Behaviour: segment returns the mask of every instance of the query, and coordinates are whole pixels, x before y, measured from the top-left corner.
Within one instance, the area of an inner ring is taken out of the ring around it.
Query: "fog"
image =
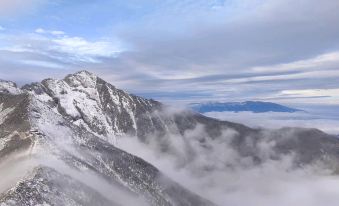
[[[27,171],[29,171],[33,169],[38,164],[36,160],[32,158],[31,158],[27,151],[23,152],[18,152],[12,155],[5,158],[1,159],[0,164],[0,194],[2,194],[14,186],[16,183],[27,175]]]
[[[146,160],[154,165],[171,178],[192,191],[220,205],[245,206],[243,205],[272,206],[300,205],[311,206],[317,206],[321,205],[336,206],[339,204],[339,177],[332,175],[333,171],[326,169],[321,163],[300,167],[293,166],[294,154],[281,156],[278,160],[272,160],[269,158],[274,152],[272,148],[274,145],[274,141],[263,141],[258,144],[257,152],[259,157],[264,160],[262,164],[256,164],[251,158],[243,157],[235,150],[230,145],[230,141],[235,138],[236,132],[232,130],[225,130],[221,136],[213,140],[209,138],[202,144],[197,137],[206,136],[203,126],[198,126],[190,131],[186,132],[184,136],[172,134],[160,139],[150,136],[147,144],[139,142],[136,137],[123,137],[118,139],[117,146],[129,152]],[[164,150],[164,142],[169,149]],[[247,137],[249,142],[251,137]]]
[[[100,194],[100,195],[113,203],[124,206],[133,205],[147,206],[146,201],[136,195],[135,195],[118,185],[111,184],[107,180],[88,170],[78,170],[69,166],[55,156],[47,152],[43,154],[38,153],[33,155],[29,154],[29,151],[23,151],[12,154],[0,162],[0,194],[4,194],[19,182],[29,177],[34,173],[34,168],[46,167],[54,169],[61,174],[69,177],[87,186]],[[52,181],[57,181],[57,185],[62,186],[62,181],[54,180]]]
[[[274,128],[275,129],[283,127],[295,127],[316,128],[328,133],[338,135],[339,133],[339,120],[337,116],[326,114],[327,115],[316,114],[304,112],[288,113],[274,112],[258,113],[248,112],[207,112],[209,113],[204,113],[204,115],[222,120],[225,120],[239,123],[254,127]]]
[[[251,136],[245,137],[244,144],[248,147],[254,147],[255,156],[261,159],[260,165],[252,156],[244,156],[230,144],[239,133],[231,128],[222,130],[220,137],[210,138],[203,125],[197,125],[193,130],[187,130],[182,136],[175,130],[170,130],[165,136],[161,137],[151,134],[146,138],[146,142],[140,142],[137,137],[122,136],[117,138],[116,146],[149,162],[158,168],[169,177],[183,186],[201,196],[222,206],[242,206],[246,205],[263,206],[279,206],[294,205],[317,206],[321,205],[334,206],[339,205],[339,176],[333,175],[333,171],[320,162],[296,167],[294,163],[296,154],[291,153],[287,155],[276,154],[274,147],[276,143],[270,136],[270,131],[262,132],[263,139],[254,144]],[[74,168],[66,163],[60,158],[66,154],[82,159],[86,159],[85,150],[83,151],[74,145],[74,141],[83,141],[66,125],[58,124],[58,118],[49,118],[53,122],[41,121],[39,128],[44,132],[47,148],[40,149],[34,148],[33,153],[23,152],[12,155],[0,163],[0,190],[1,194],[13,186],[37,166],[47,166],[80,182],[98,192],[102,196],[111,201],[123,205],[148,205],[145,201],[136,195],[108,181],[85,167]],[[244,123],[252,122],[252,126],[278,127],[283,126],[302,126],[301,122],[313,121],[313,125],[318,118],[309,118],[310,114],[304,113],[300,114],[282,114],[278,119],[276,114],[257,114],[236,113],[232,116],[228,113],[222,113],[225,119],[237,118]],[[170,116],[179,111],[172,109],[161,115]],[[285,138],[294,138],[287,133]],[[280,158],[270,158],[276,155]],[[51,144],[53,149],[49,150]],[[290,118],[295,115],[295,119]],[[261,115],[262,119],[257,118]]]
[[[51,156],[40,157],[39,161],[41,165],[49,167],[54,169],[60,173],[68,176],[78,181],[99,193],[102,196],[113,203],[116,203],[123,206],[134,205],[147,206],[148,204],[142,198],[132,194],[122,187],[118,185],[111,184],[107,180],[103,178],[91,171],[87,169],[80,170],[80,171],[73,168],[66,164],[62,161],[55,157],[50,155]]]
[[[83,165],[76,169],[65,163],[60,157],[67,154],[68,158],[72,156],[72,157],[83,159],[86,161],[86,157],[87,153],[82,153],[79,149],[75,144],[75,142],[80,140],[73,141],[78,138],[76,137],[71,129],[60,125],[56,126],[47,123],[40,125],[40,129],[42,129],[49,139],[57,148],[56,153],[52,153],[48,155],[39,156],[39,162],[41,165],[49,167],[54,169],[60,173],[68,176],[73,179],[78,181],[99,193],[102,196],[116,205],[126,206],[133,205],[147,206],[149,204],[143,198],[127,190],[127,189],[120,185],[109,181],[102,176],[87,168]]]

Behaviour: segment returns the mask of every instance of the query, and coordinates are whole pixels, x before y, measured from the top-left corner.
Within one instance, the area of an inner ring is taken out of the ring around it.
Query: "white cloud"
[[[234,84],[236,83],[240,84],[243,83],[259,81],[263,81],[282,80],[289,80],[304,79],[308,78],[319,79],[324,79],[334,77],[339,77],[339,70],[324,70],[318,69],[320,70],[312,71],[306,71],[298,73],[284,74],[274,74],[270,75],[260,74],[253,75],[253,77],[239,78],[237,78],[229,79],[222,82],[227,83]]]
[[[47,32],[45,30],[41,28],[38,28],[34,31],[37,33],[43,34]]]
[[[235,122],[247,125],[251,127],[258,127],[267,128],[278,129],[282,127],[295,127],[316,128],[332,134],[339,134],[339,120],[334,112],[332,117],[328,114],[323,114],[316,112],[311,111],[309,112],[286,113],[272,112],[263,113],[243,112],[211,112],[205,113],[205,115],[211,117],[223,120]]]
[[[331,176],[331,172],[320,164],[305,165],[297,168],[293,163],[294,155],[283,155],[273,161],[270,157],[275,155],[275,140],[269,138],[270,131],[267,131],[267,139],[254,144],[251,135],[244,137],[245,151],[251,151],[250,147],[255,147],[256,154],[262,161],[259,165],[250,157],[241,155],[236,147],[232,143],[233,138],[237,138],[237,132],[227,128],[220,136],[210,139],[203,126],[199,126],[180,135],[168,133],[164,138],[147,137],[145,142],[140,142],[134,137],[120,137],[117,142],[117,147],[136,155],[153,164],[167,175],[192,191],[220,205],[227,205],[242,206],[247,205],[274,206],[297,205],[318,206],[325,202],[330,206],[334,206],[338,204],[339,191],[333,186],[339,183],[339,177]],[[233,113],[253,122],[265,124],[270,123],[270,119],[258,118],[245,114]],[[224,118],[228,120],[230,113],[224,113]],[[285,138],[292,138],[287,133]]]
[[[91,62],[96,62],[95,57],[111,57],[120,52],[119,48],[115,46],[110,42],[106,41],[96,41],[92,42],[85,39],[81,37],[69,37],[65,36],[60,38],[52,39],[52,41],[54,44],[51,48],[54,50],[62,52],[70,55],[74,55],[78,57],[79,57],[80,60],[87,60]]]
[[[292,80],[309,78],[322,79],[337,77],[339,77],[339,70],[336,68],[339,63],[339,51],[334,51],[336,52],[327,53],[319,55],[313,58],[291,62],[282,64],[272,65],[261,67],[254,67],[250,69],[252,73],[252,77],[236,78],[229,79],[223,81],[224,83],[239,84],[250,82],[259,81],[285,80]],[[278,72],[293,72],[291,73],[281,74]]]
[[[36,33],[41,34],[49,34],[57,36],[61,35],[65,35],[65,32],[57,30],[46,30],[42,28],[37,28],[35,31]]]
[[[40,66],[44,65],[50,68],[59,68],[60,62],[69,64],[92,63],[97,63],[101,62],[100,58],[105,58],[114,57],[123,50],[119,43],[114,43],[108,40],[103,40],[91,41],[81,37],[75,37],[67,36],[64,31],[48,30],[41,28],[37,28],[34,33],[30,34],[2,37],[8,44],[0,49],[0,50],[15,53],[30,53],[30,59],[21,60],[22,63],[29,63],[30,65],[34,64]],[[31,59],[35,56],[40,58],[41,55],[49,60]]]
[[[307,70],[323,68],[337,66],[339,62],[339,52],[337,51],[335,52],[334,52],[322,54],[313,58],[302,60],[297,61],[283,64],[273,65],[262,67],[253,67],[252,70],[256,72],[267,72],[288,71],[294,71]]]
[[[64,66],[63,65],[51,62],[38,60],[22,60],[21,63],[28,65],[36,66],[45,68],[62,69]]]
[[[285,98],[285,97],[298,99],[299,98],[307,98],[309,103],[316,102],[314,103],[329,104],[334,104],[339,105],[339,90],[338,88],[334,88],[332,89],[313,89],[293,90],[284,90],[274,96],[274,97],[278,99],[281,98]]]
[[[280,93],[283,95],[290,95],[302,97],[306,97],[321,96],[326,96],[339,97],[339,88],[335,88],[337,89],[314,89],[296,90],[284,90]]]
[[[62,31],[58,31],[56,30],[54,31],[50,31],[51,34],[56,35],[63,35],[66,33]]]
[[[336,10],[338,3],[332,0],[325,0],[320,3],[314,0],[302,0],[295,3],[291,0],[255,0],[205,1],[201,0],[195,1],[186,0],[182,1],[162,1],[151,11],[137,19],[133,18],[131,22],[108,22],[106,26],[114,26],[114,33],[131,45],[136,50],[121,54],[118,59],[114,56],[121,51],[121,47],[115,41],[103,39],[89,39],[81,34],[69,36],[63,32],[61,28],[54,28],[43,25],[36,32],[46,39],[32,45],[32,37],[10,46],[18,50],[30,52],[31,58],[35,53],[45,55],[73,66],[87,67],[100,74],[114,74],[120,77],[121,81],[111,80],[116,84],[136,93],[152,93],[164,91],[171,91],[173,96],[162,96],[164,100],[171,101],[175,93],[187,91],[198,96],[209,94],[207,98],[249,99],[255,97],[273,97],[282,90],[333,87],[335,79],[339,77],[339,72],[336,67],[339,62],[339,56],[337,40],[338,28],[332,25],[337,25],[338,17]],[[89,12],[80,12],[77,16],[67,14],[63,17],[66,21],[70,20],[75,21],[83,19],[97,11],[92,9],[108,5],[105,3],[93,6],[97,3],[90,3],[85,7]],[[149,5],[141,2],[132,5],[138,15],[139,9]],[[104,31],[100,24],[89,28],[99,31]],[[182,98],[189,101],[191,97],[178,94]],[[79,5],[74,4],[74,9],[85,9]],[[83,25],[80,21],[79,24],[73,24],[76,28]],[[1,44],[12,44],[7,41],[1,41]],[[63,3],[60,3],[61,14],[63,10]],[[225,92],[226,87],[234,92]],[[122,2],[130,6],[131,2]],[[57,25],[56,21],[50,25]],[[124,85],[120,84],[123,80]]]

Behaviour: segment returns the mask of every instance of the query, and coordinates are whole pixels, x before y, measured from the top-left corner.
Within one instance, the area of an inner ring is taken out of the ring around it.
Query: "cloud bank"
[[[339,120],[336,116],[336,113],[328,114],[322,111],[316,113],[314,112],[305,112],[287,113],[271,112],[263,113],[241,112],[210,112],[203,114],[210,117],[228,121],[235,122],[247,125],[254,128],[258,127],[265,128],[278,129],[284,127],[295,127],[312,128],[316,128],[321,130],[327,133],[338,135],[339,133]],[[335,110],[334,108],[329,110]]]
[[[338,43],[339,29],[332,25],[337,25],[339,18],[338,12],[339,6],[338,1],[326,0],[321,2],[314,0],[300,0],[296,2],[291,0],[263,1],[171,1],[160,2],[138,1],[104,1],[99,4],[87,0],[83,4],[59,2],[47,4],[44,11],[39,10],[27,19],[34,27],[26,29],[10,29],[0,36],[2,42],[0,48],[1,77],[21,82],[38,81],[45,77],[61,77],[76,70],[87,69],[102,76],[115,85],[128,91],[167,102],[171,101],[193,102],[205,100],[216,100],[239,101],[253,99],[257,100],[274,99],[281,102],[339,103],[337,95],[313,96],[309,94],[291,95],[283,91],[292,91],[324,90],[336,91],[338,87],[336,81],[338,77],[339,47]],[[22,78],[8,71],[23,72]],[[41,21],[36,21],[35,15],[41,16]],[[21,26],[22,21],[17,20],[17,26]]]
[[[338,204],[338,197],[339,191],[335,185],[339,183],[339,178],[332,175],[330,171],[316,164],[298,168],[293,166],[293,162],[294,158],[293,154],[281,156],[283,157],[274,161],[268,157],[274,153],[272,149],[274,142],[266,141],[262,141],[258,147],[258,154],[264,161],[262,164],[258,165],[249,158],[241,156],[230,144],[231,139],[235,137],[236,133],[231,130],[227,130],[219,137],[212,140],[208,138],[204,144],[195,137],[203,137],[205,133],[204,129],[198,126],[193,130],[186,132],[184,136],[180,136],[172,134],[160,141],[151,137],[148,144],[142,143],[132,137],[123,137],[118,140],[117,146],[150,162],[171,178],[183,185],[192,191],[222,206],[233,205],[237,206],[250,205],[270,206],[273,205],[281,206],[288,205],[303,205],[318,206],[326,202],[326,205],[333,206]],[[164,145],[170,149],[164,151]]]

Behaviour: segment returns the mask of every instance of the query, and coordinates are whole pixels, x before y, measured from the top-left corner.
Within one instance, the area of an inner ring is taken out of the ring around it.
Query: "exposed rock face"
[[[0,94],[0,158],[10,154],[11,153],[22,148],[26,148],[30,146],[32,142],[29,132],[30,128],[29,115],[28,109],[29,105],[29,98],[27,94],[16,95],[6,94]]]
[[[16,206],[25,206],[48,205],[87,205],[110,206],[118,206],[119,204],[110,201],[101,195],[96,191],[66,175],[61,174],[53,169],[46,167],[40,167],[33,170],[31,174],[24,180],[20,182],[13,188],[1,197],[1,205]]]
[[[136,135],[142,138],[147,134],[151,132],[156,132],[160,130],[164,130],[163,125],[159,125],[160,119],[153,115],[153,112],[162,106],[159,102],[148,100],[132,95],[130,95],[123,91],[116,88],[110,84],[90,73],[83,71],[72,75],[68,75],[64,80],[59,80],[47,79],[39,83],[24,86],[23,89],[35,95],[38,99],[51,105],[57,108],[58,112],[66,117],[75,124],[95,134],[109,138],[112,142],[115,136],[127,134]]]
[[[214,119],[188,111],[173,111],[158,102],[127,94],[89,72],[82,71],[75,74],[69,75],[63,80],[46,79],[40,83],[34,83],[18,89],[15,84],[1,83],[5,89],[0,90],[0,161],[19,151],[24,151],[26,156],[33,160],[36,166],[29,176],[20,181],[4,194],[0,200],[0,205],[58,205],[59,201],[63,205],[132,205],[110,199],[100,193],[97,189],[85,184],[91,180],[80,180],[71,175],[64,174],[65,168],[72,174],[81,174],[89,172],[107,184],[115,187],[136,199],[151,205],[187,206],[214,205],[210,201],[203,199],[167,177],[153,165],[114,146],[117,138],[136,138],[147,144],[153,140],[162,146],[162,152],[175,153],[166,142],[172,137],[174,142],[183,142],[183,146],[188,149],[191,157],[184,161],[193,161],[200,151],[213,151],[212,142],[219,141],[221,146],[226,142],[243,157],[247,157],[258,165],[267,159],[279,159],[281,155],[293,153],[296,157],[295,166],[309,164],[318,161],[338,162],[338,139],[315,129],[286,128],[279,130],[252,129],[243,125]],[[263,142],[268,143],[274,153],[261,154],[259,151]],[[190,132],[201,127],[201,132]],[[225,131],[233,133],[225,136]],[[336,163],[330,166],[337,167]],[[210,165],[207,169],[213,169]]]
[[[0,80],[0,93],[15,94],[20,94],[21,92],[21,91],[14,82],[2,80]]]
[[[64,205],[132,205],[129,203],[113,202],[100,197],[99,192],[92,188],[87,188],[84,184],[73,178],[42,165],[46,165],[53,168],[57,165],[63,165],[80,174],[85,171],[89,171],[108,184],[118,187],[132,197],[139,198],[138,204],[143,202],[150,205],[212,205],[214,204],[194,194],[164,175],[155,167],[139,158],[114,147],[112,143],[115,136],[125,134],[136,135],[137,129],[134,115],[149,115],[161,104],[156,102],[129,95],[86,72],[80,72],[61,81],[48,80],[23,87],[19,95],[9,94],[8,92],[0,94],[1,115],[0,154],[5,160],[12,153],[23,151],[30,161],[34,161],[38,169],[31,172],[33,176],[29,176],[21,181],[3,196],[0,202],[4,205],[58,205],[60,201]],[[52,161],[57,161],[56,165],[50,165]],[[119,101],[112,99],[117,97]]]

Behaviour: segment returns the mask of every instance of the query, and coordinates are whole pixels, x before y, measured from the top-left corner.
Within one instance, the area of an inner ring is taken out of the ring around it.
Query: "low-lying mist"
[[[2,194],[14,186],[16,183],[27,175],[27,171],[31,171],[34,167],[38,165],[37,161],[31,157],[27,151],[22,151],[13,154],[7,157],[2,159],[0,162],[0,195]]]
[[[204,115],[222,120],[230,121],[248,125],[248,126],[255,127],[273,128],[275,129],[283,127],[300,127],[311,128],[315,127],[328,133],[338,135],[339,133],[339,120],[337,115],[321,114],[317,114],[302,112],[291,113],[273,112],[260,113],[246,112],[207,112],[209,113],[204,113]]]
[[[39,159],[41,166],[46,166],[54,169],[60,173],[66,175],[79,182],[83,184],[97,192],[103,197],[110,201],[116,205],[117,204],[122,206],[133,205],[147,206],[148,204],[142,198],[132,194],[120,186],[109,183],[107,180],[96,174],[90,170],[86,169],[78,170],[71,167],[53,156],[46,156]]]
[[[81,183],[97,192],[103,197],[112,202],[112,205],[137,205],[146,206],[148,205],[145,200],[131,193],[117,185],[112,184],[102,177],[87,169],[85,170],[78,170],[69,166],[55,156],[49,153],[32,155],[27,151],[20,151],[22,152],[13,153],[0,162],[0,197],[21,181],[31,178],[34,174],[35,168],[44,168],[42,167],[50,168],[56,171]],[[56,185],[63,187],[67,187],[67,185],[63,185],[62,180],[53,180]]]
[[[339,176],[333,175],[333,171],[326,169],[319,164],[306,165],[302,167],[297,167],[293,164],[294,158],[293,154],[284,155],[279,158],[274,160],[270,159],[275,151],[273,149],[274,141],[262,141],[257,144],[257,155],[264,161],[259,164],[251,158],[240,155],[237,150],[232,147],[230,143],[236,136],[237,132],[231,129],[223,131],[223,134],[219,137],[214,139],[210,139],[202,126],[197,126],[195,129],[188,131],[183,135],[170,134],[164,138],[154,137],[149,137],[146,144],[141,142],[134,137],[123,137],[118,139],[118,147],[144,159],[154,165],[171,178],[192,191],[220,205],[245,206],[243,205],[274,206],[298,205],[317,206],[324,204],[328,206],[335,206],[339,204]],[[251,136],[246,139],[251,146]]]

